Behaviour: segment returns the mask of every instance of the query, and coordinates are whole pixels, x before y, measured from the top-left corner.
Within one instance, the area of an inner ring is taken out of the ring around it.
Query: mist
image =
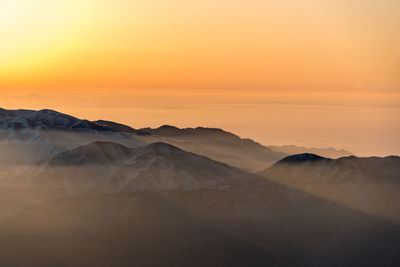
[[[153,266],[398,266],[400,262],[396,245],[400,243],[399,190],[400,157],[396,156],[360,158],[339,150],[311,148],[292,145],[284,147],[266,146],[218,128],[179,128],[167,125],[157,128],[136,129],[111,121],[86,121],[50,110],[32,111],[3,111],[3,119],[0,123],[0,266],[8,266]]]

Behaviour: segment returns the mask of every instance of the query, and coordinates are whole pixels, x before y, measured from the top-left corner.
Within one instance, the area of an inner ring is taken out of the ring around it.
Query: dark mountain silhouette
[[[94,121],[93,123],[101,127],[104,127],[108,129],[112,129],[113,131],[130,133],[134,133],[138,132],[138,131],[131,127],[126,125],[110,121],[102,120],[96,120],[98,121]]]
[[[284,153],[290,155],[292,155],[306,153],[316,154],[324,157],[333,158],[338,158],[348,156],[350,156],[352,153],[343,149],[339,150],[332,148],[322,148],[304,147],[292,145],[285,145],[281,146],[268,146],[271,150]]]
[[[314,154],[307,153],[303,153],[303,154],[292,155],[284,158],[276,163],[277,165],[282,164],[286,164],[295,163],[299,164],[309,162],[313,162],[331,160]]]

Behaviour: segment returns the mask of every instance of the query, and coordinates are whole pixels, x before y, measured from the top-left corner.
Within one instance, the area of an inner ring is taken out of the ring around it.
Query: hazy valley
[[[400,160],[399,156],[359,158],[343,150],[298,147],[293,145],[283,146],[265,146],[250,139],[245,139],[220,129],[198,127],[182,129],[167,125],[154,129],[148,128],[138,129],[105,120],[93,121],[83,120],[51,110],[0,110],[0,266],[283,266],[400,266]]]

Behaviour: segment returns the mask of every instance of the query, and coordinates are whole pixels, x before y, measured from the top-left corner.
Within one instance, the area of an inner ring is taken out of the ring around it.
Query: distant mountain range
[[[287,155],[284,153],[274,151],[250,139],[243,139],[236,135],[222,130],[222,129],[198,127],[181,129],[173,126],[165,125],[156,129],[146,128],[138,130],[140,134],[139,140],[146,142],[163,142],[171,144],[185,150],[201,155],[207,156],[211,158],[245,170],[252,171],[263,169],[268,166]]]
[[[266,147],[250,139],[243,139],[236,135],[220,129],[202,127],[181,129],[173,126],[165,125],[155,129],[148,128],[136,129],[129,126],[104,120],[92,121],[79,119],[71,116],[47,109],[38,111],[28,110],[8,110],[0,109],[0,129],[7,130],[0,133],[0,144],[7,137],[20,140],[19,146],[31,147],[34,152],[27,152],[22,158],[19,154],[13,157],[33,161],[46,158],[58,152],[84,144],[94,140],[117,142],[130,147],[156,142],[168,143],[184,150],[214,159],[248,171],[254,171],[263,169],[271,165],[278,160],[288,155],[307,152],[313,153],[317,152],[322,155],[332,157],[346,156],[350,153],[343,151],[337,151],[333,149],[320,149],[291,146],[275,147],[277,146]],[[52,135],[53,131],[57,131],[57,135]],[[64,141],[58,140],[61,135]],[[31,153],[33,158],[29,159]]]
[[[94,121],[83,120],[54,111],[0,110],[0,266],[190,266],[400,266],[398,247],[400,240],[400,160],[399,156],[361,158],[353,156],[339,157],[349,152],[330,149],[317,149],[292,146],[268,147],[219,129],[202,127],[181,129],[166,125],[156,129],[147,128],[137,129],[121,124],[104,120]]]

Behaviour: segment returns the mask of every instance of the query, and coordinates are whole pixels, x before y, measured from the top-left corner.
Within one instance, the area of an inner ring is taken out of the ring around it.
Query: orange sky
[[[265,144],[290,144],[343,147],[363,155],[376,154],[400,154],[400,2],[396,0],[282,0],[278,1],[256,0],[210,0],[196,1],[172,0],[0,0],[0,106],[7,108],[51,108],[89,119],[105,118],[127,123],[134,127],[155,126],[166,123],[184,127],[198,125],[220,127],[257,140]]]

